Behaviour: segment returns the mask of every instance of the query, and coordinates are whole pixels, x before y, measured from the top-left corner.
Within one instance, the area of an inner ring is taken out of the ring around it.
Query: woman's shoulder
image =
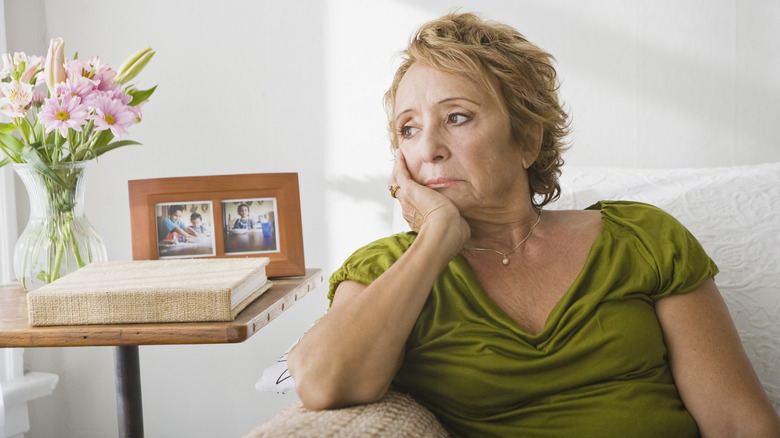
[[[328,296],[331,300],[339,283],[347,279],[368,285],[377,278],[404,254],[415,239],[417,233],[405,232],[378,239],[360,248],[351,254],[337,270],[330,276]]]
[[[350,258],[356,258],[375,257],[381,255],[388,256],[395,259],[404,253],[411,245],[416,238],[417,234],[413,232],[404,232],[380,238],[363,246],[354,252]]]
[[[673,216],[660,207],[650,204],[636,201],[614,200],[602,200],[586,208],[586,210],[597,211],[601,213],[602,218],[625,227],[633,229],[635,228],[646,229],[649,227],[665,227],[678,228],[683,225]]]
[[[586,210],[590,210],[626,212],[636,211],[665,212],[662,208],[645,202],[626,200],[601,200],[584,209]]]
[[[587,208],[600,211],[602,216],[602,221],[611,235],[618,239],[623,239],[627,242],[637,242],[656,258],[675,257],[675,254],[684,251],[696,253],[698,257],[708,260],[699,242],[687,227],[672,215],[660,207],[646,203],[630,201],[601,201]]]

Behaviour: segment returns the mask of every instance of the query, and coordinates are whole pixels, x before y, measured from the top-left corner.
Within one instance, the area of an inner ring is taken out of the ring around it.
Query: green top
[[[455,257],[438,277],[408,339],[404,361],[393,382],[395,388],[411,393],[434,413],[453,436],[472,437],[699,437],[697,425],[680,400],[669,366],[662,334],[654,309],[654,301],[672,294],[686,294],[717,273],[717,268],[693,236],[678,221],[656,207],[640,203],[604,201],[588,208],[601,210],[602,226],[581,272],[548,317],[542,332],[529,335],[487,296],[462,256]],[[355,252],[330,279],[330,299],[340,281],[351,279],[367,285],[384,272],[414,242],[415,233],[404,233],[381,239]]]

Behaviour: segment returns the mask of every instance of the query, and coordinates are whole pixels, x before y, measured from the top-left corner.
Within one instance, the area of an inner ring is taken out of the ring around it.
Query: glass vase
[[[65,184],[60,183],[28,164],[12,164],[13,168],[25,185],[30,200],[30,215],[28,223],[16,244],[14,254],[14,268],[17,279],[25,290],[30,291],[53,281],[92,262],[107,260],[104,242],[90,223],[84,212],[85,175],[87,169],[95,164],[95,160],[90,160],[50,166],[53,173],[60,177]]]

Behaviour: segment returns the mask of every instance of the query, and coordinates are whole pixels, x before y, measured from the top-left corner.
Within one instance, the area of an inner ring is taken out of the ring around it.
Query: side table
[[[271,278],[274,286],[245,308],[234,321],[224,322],[132,324],[30,327],[27,316],[26,292],[16,283],[0,286],[0,347],[52,347],[115,346],[115,371],[119,436],[123,438],[143,437],[143,421],[139,355],[138,346],[143,345],[203,344],[238,343],[246,340],[325,280],[322,269],[307,269],[304,277]]]

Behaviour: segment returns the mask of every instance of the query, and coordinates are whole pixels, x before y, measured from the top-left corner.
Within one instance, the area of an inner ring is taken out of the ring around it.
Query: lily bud
[[[64,64],[64,43],[62,38],[51,39],[44,68],[45,80],[51,96],[55,95],[56,84],[66,81],[66,72]]]
[[[138,51],[126,59],[120,66],[114,79],[115,82],[123,85],[139,74],[148,63],[155,53],[150,47],[147,47]]]

